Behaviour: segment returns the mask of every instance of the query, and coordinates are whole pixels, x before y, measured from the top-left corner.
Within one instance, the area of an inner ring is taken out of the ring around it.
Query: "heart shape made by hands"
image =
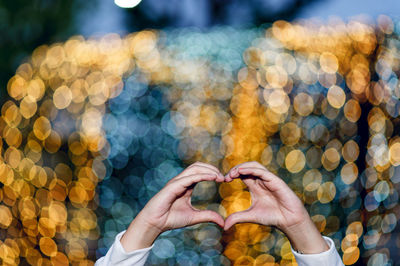
[[[212,210],[220,214],[221,216],[226,217],[232,213],[247,210],[251,205],[251,196],[248,187],[239,179],[229,182],[217,183],[213,181],[203,181],[196,184],[191,197],[191,203],[194,208],[201,210],[206,210],[204,209]]]
[[[210,181],[201,182],[195,185],[191,200],[192,206],[199,209],[206,209],[215,211],[225,218],[225,229],[229,229],[233,224],[244,222],[249,222],[267,225],[276,226],[279,228],[284,228],[300,222],[308,216],[303,204],[297,196],[287,185],[284,181],[269,171],[260,164],[256,162],[247,162],[232,168],[225,177],[225,182],[221,183],[217,190],[217,183]],[[222,199],[221,203],[215,202],[220,195]]]

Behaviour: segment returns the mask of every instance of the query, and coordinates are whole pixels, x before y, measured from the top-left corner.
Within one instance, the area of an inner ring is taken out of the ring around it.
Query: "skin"
[[[194,208],[191,204],[191,197],[194,185],[199,182],[206,181],[224,182],[224,177],[215,166],[198,162],[191,165],[178,175],[169,181],[164,188],[157,193],[145,206],[142,210],[132,222],[121,239],[121,243],[125,251],[129,252],[138,249],[149,247],[162,232],[173,229],[180,228],[204,222],[214,222],[222,228],[224,227],[224,220],[222,216],[215,212],[210,210],[199,210]]]
[[[236,178],[242,178],[242,181],[248,186],[251,196],[252,204],[248,210],[234,213],[226,218],[224,229],[227,230],[235,224],[247,222],[270,226],[274,226],[281,230],[288,238],[293,248],[305,254],[315,254],[320,253],[329,249],[329,247],[312,221],[303,204],[293,191],[287,185],[284,181],[270,172],[263,166],[257,162],[248,162],[238,165],[232,168],[225,177],[225,181],[229,182]]]
[[[328,246],[309,216],[301,201],[287,185],[278,177],[269,172],[266,168],[256,162],[249,162],[238,165],[233,168],[224,177],[216,167],[208,164],[197,162],[169,181],[164,188],[157,193],[134,219],[121,239],[121,243],[126,252],[149,247],[162,232],[205,222],[212,222],[227,230],[237,223],[251,222],[276,227],[286,234],[294,249],[306,254],[314,254],[329,250]],[[248,187],[252,198],[252,204],[250,208],[244,211],[235,213],[229,216],[224,220],[222,216],[212,210],[197,210],[191,204],[191,195],[195,184],[202,181],[229,182],[236,178],[241,178]]]

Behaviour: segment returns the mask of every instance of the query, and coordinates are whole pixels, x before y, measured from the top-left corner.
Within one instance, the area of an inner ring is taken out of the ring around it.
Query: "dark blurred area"
[[[249,1],[227,0],[218,0],[196,1],[191,0],[179,1],[175,0],[167,1],[149,0],[141,2],[137,7],[130,9],[122,9],[115,5],[113,1],[81,0],[66,1],[58,0],[18,0],[12,1],[0,0],[0,98],[3,103],[5,99],[7,83],[17,68],[32,52],[38,46],[66,40],[70,36],[79,34],[90,35],[95,33],[113,31],[124,33],[136,31],[148,28],[189,27],[207,28],[217,25],[226,25],[246,27],[268,23],[280,19],[291,20],[300,11],[309,4],[319,0],[253,0]],[[104,28],[100,28],[99,20],[104,21]],[[85,26],[96,23],[97,27]],[[113,28],[109,28],[111,24],[115,24]]]
[[[53,1],[47,0],[35,0],[31,1],[23,0],[18,0],[12,1],[2,0],[0,4],[0,88],[1,86],[0,94],[2,101],[4,101],[7,83],[17,67],[23,61],[32,53],[33,49],[40,45],[65,40],[73,34],[76,34],[77,30],[73,22],[75,13],[80,10],[84,10],[89,7],[91,3],[94,4],[94,1],[65,1],[57,0]]]
[[[166,1],[148,0],[141,3],[137,8],[126,9],[132,19],[128,23],[134,29],[153,28],[176,27],[198,27],[205,28],[217,25],[226,25],[243,27],[253,25],[258,26],[265,23],[269,23],[281,19],[288,20],[292,20],[301,9],[318,0],[284,0],[280,1],[274,0],[251,0],[247,1],[231,0],[218,0],[196,1],[189,0],[183,1],[178,0]]]

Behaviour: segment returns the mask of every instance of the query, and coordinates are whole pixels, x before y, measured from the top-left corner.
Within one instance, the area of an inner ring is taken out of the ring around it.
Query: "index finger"
[[[221,182],[224,181],[224,177],[217,168],[211,165],[204,163],[203,163],[198,162],[193,164],[188,167],[173,179],[180,179],[186,176],[192,175],[195,174],[209,173],[217,175],[217,182]]]
[[[249,162],[245,162],[237,165],[232,168],[232,169],[235,168],[251,168],[249,167],[261,168],[267,170],[262,164],[256,161],[251,161]]]
[[[225,177],[225,180],[229,182],[238,177],[241,175],[252,175],[258,177],[263,180],[266,181],[271,181],[272,179],[279,178],[272,173],[267,170],[264,166],[257,162],[246,162],[241,164],[237,165],[230,170]]]
[[[196,162],[192,164],[187,168],[190,168],[196,166],[201,166],[209,168],[219,173],[220,172],[218,168],[210,164],[201,162],[197,161],[199,162]]]
[[[174,180],[170,183],[169,187],[169,191],[173,193],[176,196],[181,194],[186,191],[189,187],[202,181],[214,181],[217,179],[217,175],[212,173],[202,173],[200,174],[195,174],[187,176],[185,176],[179,179]]]

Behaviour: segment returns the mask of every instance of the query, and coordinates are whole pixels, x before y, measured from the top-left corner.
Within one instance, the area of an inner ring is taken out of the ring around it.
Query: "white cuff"
[[[301,254],[297,252],[291,248],[293,254],[294,254],[296,261],[298,264],[298,266],[340,266],[344,265],[337,251],[334,243],[332,239],[328,237],[323,236],[324,239],[327,243],[329,247],[329,250],[316,254]]]
[[[133,252],[126,252],[122,246],[120,240],[125,231],[118,234],[115,238],[115,240],[113,244],[110,248],[105,256],[96,261],[96,266],[114,265],[129,266],[131,265],[140,266],[144,265],[149,255],[151,249],[153,248],[154,244],[150,247],[142,249],[131,251]]]

